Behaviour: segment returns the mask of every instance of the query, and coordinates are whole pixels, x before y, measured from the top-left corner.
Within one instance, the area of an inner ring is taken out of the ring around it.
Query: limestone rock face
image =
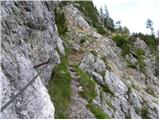
[[[75,7],[71,4],[67,6],[65,10],[66,16],[69,26],[76,30],[81,31],[87,32],[90,31],[91,28],[90,27],[88,23],[87,23],[82,15],[82,13]]]
[[[129,54],[124,57],[121,55],[122,49],[116,46],[116,44],[111,38],[100,35],[95,37],[89,33],[95,33],[96,35],[96,31],[89,29],[88,30],[86,26],[82,26],[83,30],[87,29],[86,33],[87,35],[95,38],[91,43],[87,41],[85,46],[86,52],[79,66],[82,69],[91,76],[92,76],[96,83],[96,88],[97,95],[93,102],[95,104],[101,107],[108,116],[112,118],[133,118],[138,119],[146,117],[149,118],[158,118],[158,108],[157,110],[158,104],[157,102],[158,98],[158,79],[155,75],[156,68],[156,59],[155,55],[153,55],[148,46],[144,41],[140,39],[136,39],[133,45],[135,48],[139,48],[145,51],[144,61],[146,65],[145,69],[143,73],[135,69],[128,67],[128,61],[131,64],[136,65],[138,60],[133,54]],[[75,6],[68,5],[66,8],[68,9],[72,7],[72,10],[76,10],[71,13],[77,13],[76,19],[77,19],[85,16],[75,8],[73,8]],[[76,32],[72,32],[78,36],[82,33],[75,29]],[[78,21],[82,24],[86,23],[82,19]],[[71,28],[73,29],[78,26],[72,24]],[[144,110],[148,114],[144,117]],[[78,39],[72,38],[76,41]],[[67,18],[72,21],[68,16]],[[69,13],[66,13],[67,17]],[[84,46],[79,46],[82,47]]]
[[[113,92],[118,93],[118,95],[122,95],[123,96],[127,93],[128,89],[126,85],[121,81],[123,80],[121,80],[113,73],[106,70],[105,78],[104,76],[105,81]]]
[[[130,53],[124,56],[121,54],[125,51],[116,45],[111,36],[115,35],[110,32],[110,37],[103,36],[98,33],[94,27],[88,24],[86,18],[89,17],[84,15],[78,8],[82,6],[76,7],[79,5],[73,5],[69,3],[65,8],[65,15],[68,22],[68,26],[70,30],[70,34],[73,45],[73,47],[78,45],[77,50],[83,50],[84,56],[82,60],[79,65],[79,67],[92,77],[95,82],[95,88],[97,96],[92,100],[93,104],[97,105],[111,118],[119,118],[123,119],[128,118],[135,119],[148,118],[152,119],[153,118],[159,118],[158,104],[158,100],[159,92],[158,94],[159,82],[158,77],[156,74],[157,70],[159,69],[157,64],[158,52],[153,54],[150,48],[145,42],[145,41],[138,38],[134,39],[131,45],[132,49],[131,49]],[[135,54],[137,52],[136,50],[144,51],[146,54],[141,56],[144,61],[140,61]],[[143,72],[139,70],[140,62],[144,62],[145,66]],[[83,44],[80,44],[80,42],[76,42],[81,40],[81,36],[85,37],[83,38]]]
[[[26,89],[24,93],[23,93],[1,113],[1,118],[8,118],[6,119],[13,118],[35,118],[33,119],[40,118],[54,118],[54,108],[53,104],[50,99],[48,92],[45,86],[50,79],[54,66],[60,62],[59,54],[56,50],[57,46],[64,55],[64,50],[62,41],[58,36],[56,29],[56,25],[54,19],[53,7],[55,3],[53,2],[37,2],[39,1],[32,2],[22,1],[18,2],[12,1],[2,1],[1,4],[1,16],[2,14],[1,29],[1,64],[2,66],[0,84],[1,82],[1,89],[2,91],[0,101],[3,106],[7,101],[11,99],[14,94],[15,94],[37,75],[40,70],[44,69],[44,71],[35,81],[35,82]],[[36,68],[33,67],[36,65],[48,61],[49,58],[52,58],[53,60],[52,64],[46,65]]]
[[[94,55],[90,53],[85,56],[79,66],[93,77],[99,86],[95,89],[98,91],[106,85],[107,89],[106,91],[101,92],[105,95],[101,95],[97,94],[97,96],[94,102],[95,103],[103,108],[104,112],[108,114],[111,118],[133,118],[137,119],[144,118],[144,112],[145,111],[147,115],[145,117],[150,118],[158,118],[158,103],[156,102],[158,99],[158,79],[154,74],[154,69],[151,68],[155,67],[155,66],[154,62],[148,62],[152,61],[148,54],[146,53],[151,53],[147,45],[143,45],[147,47],[145,47],[146,52],[145,59],[149,59],[146,62],[146,68],[144,73],[139,72],[139,71],[128,68],[125,60],[118,51],[119,47],[118,49],[114,44],[114,42],[111,46],[112,41],[111,43],[109,39],[98,39],[89,47],[97,53],[97,55]],[[137,60],[131,55],[126,57],[126,59],[135,64]],[[104,71],[105,69],[105,75],[103,72],[103,76],[99,75],[100,71]],[[97,59],[101,59],[97,61],[101,61],[103,62],[98,62],[98,66],[96,62]],[[106,63],[104,64],[101,63]],[[100,96],[99,98],[98,95]]]
[[[139,48],[145,51],[144,61],[146,65],[143,73],[135,69],[129,68],[127,65],[127,61],[133,64],[137,64],[137,60],[132,54],[122,57],[121,53],[121,49],[117,47],[113,40],[109,38],[98,37],[89,46],[88,44],[87,48],[92,51],[85,55],[79,66],[85,71],[93,77],[99,87],[96,87],[97,95],[96,99],[94,101],[95,104],[100,106],[106,114],[112,118],[133,118],[138,119],[146,117],[149,118],[158,118],[158,108],[157,110],[158,104],[158,79],[155,75],[155,68],[156,70],[155,59],[156,59],[145,42],[139,39],[135,40],[134,47]],[[102,89],[106,89],[103,92]],[[101,90],[101,94],[99,94],[100,92]],[[146,116],[143,115],[146,114]]]

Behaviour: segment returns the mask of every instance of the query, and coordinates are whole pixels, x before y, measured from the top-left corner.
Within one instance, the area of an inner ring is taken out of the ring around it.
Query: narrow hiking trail
[[[69,64],[72,65],[78,65],[80,63],[84,56],[84,53],[81,52],[76,50],[73,50],[69,55]]]
[[[72,67],[69,67],[69,71],[71,75],[72,79],[71,84],[72,93],[71,100],[70,115],[70,119],[84,119],[88,118],[93,119],[95,118],[92,112],[89,111],[91,110],[88,110],[86,106],[88,103],[88,102],[78,94],[82,91],[83,91],[83,89],[79,82],[80,77],[78,76],[77,75],[77,74],[73,69]]]
[[[70,119],[87,119],[85,118],[95,119],[95,117],[93,113],[88,109],[87,109],[86,105],[89,103],[82,97],[81,97],[79,93],[83,91],[83,89],[79,82],[80,78],[80,76],[78,76],[75,70],[70,66],[68,66],[69,71],[72,79],[71,84],[72,93],[71,100],[71,104],[69,112],[70,114]],[[72,53],[69,56],[69,64],[72,65],[78,65],[83,57],[83,53],[70,52]]]

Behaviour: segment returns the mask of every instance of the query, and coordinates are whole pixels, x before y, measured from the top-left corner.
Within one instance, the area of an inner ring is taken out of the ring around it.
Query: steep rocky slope
[[[77,4],[75,5],[71,4],[67,4],[63,9],[66,17],[66,22],[68,26],[68,30],[67,34],[69,38],[67,42],[78,52],[84,55],[83,60],[79,60],[80,63],[74,62],[90,76],[95,83],[95,87],[96,95],[92,100],[92,102],[95,106],[99,106],[110,118],[158,118],[158,98],[159,94],[158,91],[159,85],[158,78],[155,74],[156,67],[156,55],[158,55],[158,52],[155,54],[151,51],[149,47],[143,40],[138,38],[134,38],[134,42],[132,44],[132,48],[133,48],[131,52],[124,56],[122,55],[123,49],[117,46],[115,42],[113,41],[111,36],[107,37],[100,35],[86,20],[86,16],[78,9]],[[141,71],[142,66],[138,56],[136,57],[139,51],[144,51],[143,59],[145,67]],[[75,61],[77,61],[78,54],[75,54],[74,57]]]
[[[149,45],[144,42],[144,40],[137,37],[133,38],[131,45],[131,48],[127,54],[123,55],[124,49],[118,46],[114,38],[114,34],[111,32],[106,30],[109,35],[107,36],[100,34],[95,26],[91,24],[92,19],[84,13],[85,9],[77,3],[73,2],[63,2],[57,5],[57,2],[1,2],[1,13],[2,17],[1,24],[1,64],[2,68],[1,72],[1,104],[3,105],[9,100],[22,88],[38,73],[43,69],[43,73],[39,75],[35,82],[31,85],[10,105],[1,113],[1,118],[84,118],[139,118],[159,118],[159,105],[158,101],[159,93],[159,79],[157,74],[158,67],[157,65],[158,47],[156,52],[154,52],[150,49]],[[52,57],[52,62],[45,67],[45,65],[35,68],[35,65],[46,62]]]

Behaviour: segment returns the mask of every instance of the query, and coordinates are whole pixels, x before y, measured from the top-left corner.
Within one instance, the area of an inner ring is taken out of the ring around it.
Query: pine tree
[[[152,36],[153,34],[154,28],[153,27],[153,23],[151,19],[147,19],[146,24],[146,28],[150,29],[151,31]]]

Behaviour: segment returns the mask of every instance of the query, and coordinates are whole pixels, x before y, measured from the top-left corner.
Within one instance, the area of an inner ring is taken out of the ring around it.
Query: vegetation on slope
[[[120,47],[122,50],[122,56],[124,57],[128,54],[133,54],[136,59],[137,59],[137,63],[136,64],[132,64],[129,60],[128,62],[127,60],[128,66],[129,67],[140,70],[140,72],[143,72],[145,68],[145,66],[146,66],[144,61],[145,51],[140,48],[137,48],[133,46],[133,42],[135,42],[128,38],[126,35],[116,35],[112,37],[113,41],[115,41],[118,47]],[[137,65],[139,66],[136,66]]]
[[[71,77],[67,68],[68,62],[67,55],[62,57],[62,59],[61,64],[58,65],[55,70],[49,83],[49,87],[48,87],[51,98],[55,106],[55,118],[68,118],[69,112],[68,114],[68,109],[70,105],[71,99],[70,101],[71,95],[71,85],[70,87]],[[127,29],[122,31],[123,30],[117,29],[118,31],[114,37],[113,35],[113,40],[116,42],[117,46],[121,48],[122,50],[122,56],[124,57],[128,54],[133,54],[135,58],[136,56],[138,66],[128,61],[128,67],[131,67],[135,69],[140,69],[141,72],[143,72],[146,66],[144,61],[145,51],[139,48],[135,48],[134,52],[132,51],[133,49],[133,42],[130,38],[129,40],[129,35]],[[101,119],[105,118],[109,118],[107,114],[103,112],[103,110],[99,107],[92,103],[94,98],[96,97],[95,84],[95,82],[83,71],[77,66],[72,66],[80,77],[80,83],[82,86],[84,90],[80,93],[82,97],[86,99],[88,101],[88,105],[87,106],[96,117]],[[80,11],[84,13],[85,16],[89,18],[87,20],[89,24],[96,28],[99,33],[103,35],[108,35],[107,31],[106,30],[103,25],[98,18],[98,12],[91,1],[75,1],[75,3],[77,3],[81,6],[76,6]],[[66,23],[65,17],[62,7],[67,4],[63,2],[61,2],[60,7],[56,8],[54,11],[55,15],[55,19],[58,29],[58,31],[61,36],[65,36],[65,35],[68,30]],[[152,52],[157,50],[158,40],[156,40],[154,36],[149,35],[137,34],[131,36],[131,38],[134,38],[139,37],[148,45]],[[114,96],[113,92],[111,91],[110,90],[108,86],[106,85],[107,86],[103,86],[103,91],[109,93]],[[142,118],[146,118],[147,111],[144,109],[142,109]],[[82,45],[86,40],[86,38],[82,38],[80,42]],[[117,34],[117,33],[121,33],[122,34]]]
[[[61,63],[57,66],[56,67],[53,72],[52,75],[51,79],[48,84],[48,89],[51,99],[54,104],[55,108],[55,118],[58,118],[65,119],[69,118],[69,109],[71,101],[71,88],[70,84],[71,82],[71,78],[70,74],[68,70],[68,60],[69,48],[66,48],[65,51],[65,55],[60,54],[60,51],[59,53],[61,56]],[[68,28],[66,23],[65,16],[63,11],[63,7],[65,6],[67,2],[62,2],[64,3],[59,3],[59,5],[54,9],[55,19],[56,24],[58,28],[58,32],[61,37],[65,36],[67,31],[68,31]]]
[[[75,3],[77,3],[81,6],[75,6],[83,13],[84,13],[85,16],[88,17],[87,22],[91,25],[97,29],[97,32],[103,35],[108,35],[108,33],[103,26],[103,24],[99,21],[98,17],[99,15],[97,10],[92,1],[75,1]]]
[[[87,106],[95,116],[96,118],[101,119],[109,119],[108,115],[105,113],[104,113],[102,109],[96,105],[95,105],[92,103],[94,98],[96,97],[95,84],[94,80],[91,79],[84,71],[79,68],[80,67],[76,65],[72,65],[72,66],[77,73],[80,77],[80,84],[82,85],[83,89],[84,90],[80,93],[82,97],[86,99],[88,101],[88,105]]]
[[[63,6],[66,4],[64,2],[66,1],[63,2],[58,4],[60,5],[54,9],[55,19],[56,24],[58,28],[58,32],[60,36],[61,36],[65,35],[68,30],[68,29],[65,16],[63,10]]]
[[[68,114],[68,109],[70,105],[71,99],[70,101],[71,95],[71,85],[70,87],[71,77],[67,67],[68,63],[68,61],[65,55],[63,58],[62,56],[61,62],[55,69],[53,72],[51,79],[49,82],[48,87],[49,92],[51,99],[54,104],[55,108],[55,118],[68,118],[69,112]]]
[[[110,119],[108,115],[102,111],[102,109],[100,107],[93,104],[88,104],[87,106],[95,116],[96,118],[101,119]]]
[[[92,102],[92,101],[96,96],[95,86],[95,82],[92,80],[90,78],[85,72],[78,67],[79,66],[73,65],[75,66],[72,66],[77,73],[80,77],[80,83],[82,86],[84,90],[84,91],[80,93],[82,97],[84,97],[88,102]]]
[[[159,45],[159,41],[157,37],[156,39],[154,35],[145,35],[141,33],[136,34],[135,32],[131,37],[135,39],[138,38],[139,38],[145,42],[148,46],[152,52],[155,51],[157,51],[157,46]]]

